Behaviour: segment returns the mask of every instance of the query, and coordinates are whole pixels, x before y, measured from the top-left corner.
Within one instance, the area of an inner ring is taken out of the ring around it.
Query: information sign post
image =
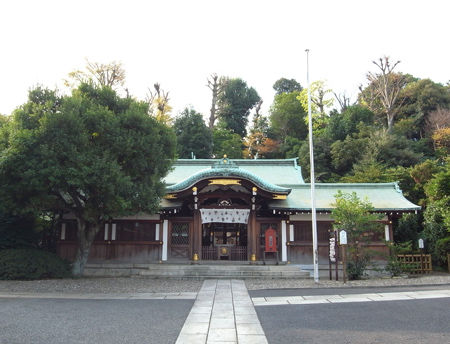
[[[343,273],[343,282],[346,283],[347,276],[346,265],[346,259],[347,253],[346,255],[347,238],[347,234],[345,230],[341,230],[339,233],[339,240],[341,247],[342,245],[342,249]]]

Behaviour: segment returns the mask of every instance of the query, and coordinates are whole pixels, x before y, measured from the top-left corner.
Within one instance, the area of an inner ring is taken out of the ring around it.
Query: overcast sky
[[[210,92],[206,85],[207,77],[213,73],[233,77],[240,77],[257,90],[263,100],[266,114],[275,94],[271,86],[279,77],[294,78],[306,86],[306,48],[310,49],[310,80],[324,80],[337,93],[345,92],[355,100],[359,84],[364,83],[367,71],[376,69],[371,61],[385,55],[401,62],[397,70],[422,78],[430,78],[437,82],[445,83],[450,80],[450,25],[449,20],[450,4],[448,0],[407,1],[399,0],[356,1],[336,0],[293,1],[287,0],[266,1],[262,0],[163,0],[159,1],[69,0],[2,0],[0,6],[0,113],[9,114],[16,107],[26,101],[28,89],[37,84],[64,90],[62,79],[72,70],[83,68],[86,58],[94,62],[107,63],[113,61],[121,61],[127,73],[126,85],[133,96],[143,99],[149,87],[158,81],[169,94],[175,115],[189,104],[206,116],[210,106]]]

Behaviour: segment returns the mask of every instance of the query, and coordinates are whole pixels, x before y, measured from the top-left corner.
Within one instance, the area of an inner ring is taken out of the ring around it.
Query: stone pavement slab
[[[205,280],[202,287],[199,292],[196,300],[177,339],[176,344],[189,343],[201,344],[214,343],[249,343],[266,344],[267,340],[258,318],[252,302],[244,282],[240,280]]]
[[[389,301],[406,300],[412,300],[436,298],[450,298],[450,289],[437,289],[435,290],[412,291],[402,292],[388,292],[378,293],[356,294],[330,295],[289,296],[263,297],[256,297],[252,299],[254,306],[262,306],[294,304],[292,305],[310,304],[337,303],[358,302]]]

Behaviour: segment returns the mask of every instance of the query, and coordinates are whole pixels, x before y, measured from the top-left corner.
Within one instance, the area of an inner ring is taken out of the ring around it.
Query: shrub
[[[0,251],[0,280],[28,280],[48,278],[62,278],[71,276],[69,263],[52,253],[37,249],[6,249]]]
[[[444,266],[446,266],[445,265],[447,261],[447,254],[450,253],[450,236],[445,238],[437,240],[435,247],[434,254],[439,265]]]
[[[408,264],[398,260],[395,256],[389,258],[387,265],[385,266],[385,270],[392,276],[390,277],[399,276],[400,276],[404,274],[409,274],[415,269],[420,268],[420,264],[412,264],[410,263]]]
[[[39,234],[34,230],[37,226],[36,220],[34,216],[30,214],[24,215],[12,215],[4,212],[0,212],[0,249],[27,248],[36,247],[39,240]]]
[[[347,262],[347,271],[348,279],[351,280],[359,280],[363,278],[366,274],[365,272],[370,259],[368,256],[363,256],[358,259]]]

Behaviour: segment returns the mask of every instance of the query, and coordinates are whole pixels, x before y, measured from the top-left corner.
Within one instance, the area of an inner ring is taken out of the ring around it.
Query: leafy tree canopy
[[[279,95],[283,93],[287,93],[298,92],[302,91],[302,88],[300,84],[295,79],[291,79],[281,78],[275,82],[272,88],[276,91],[276,95]]]
[[[177,153],[179,158],[191,158],[192,154],[197,158],[210,158],[212,153],[212,133],[206,125],[201,114],[192,109],[186,108],[175,121],[173,126],[177,139]]]
[[[242,137],[246,136],[246,127],[248,123],[248,117],[252,108],[257,104],[260,99],[259,95],[253,87],[248,87],[246,82],[241,79],[226,79],[224,83],[223,89],[219,96],[218,103],[219,109],[218,114],[221,125]]]
[[[344,140],[347,136],[359,132],[358,124],[373,125],[374,114],[367,108],[360,105],[352,105],[354,106],[349,106],[341,113],[337,113],[331,116],[327,127],[324,134],[327,135],[334,140]]]
[[[237,159],[242,158],[243,152],[243,142],[241,136],[235,133],[228,129],[219,126],[214,128],[213,133],[213,156],[217,158],[222,158],[225,154],[229,158],[233,159]]]
[[[282,93],[275,96],[273,104],[270,110],[270,118],[271,126],[277,139],[284,143],[288,136],[303,140],[307,137],[308,129],[305,120],[306,113],[300,102],[297,98],[300,93],[296,91],[289,93]]]
[[[326,109],[332,106],[334,102],[334,98],[332,96],[332,90],[327,88],[325,81],[319,80],[320,81],[315,81],[310,84],[311,108],[311,112],[322,117],[326,115]],[[300,92],[300,94],[298,98],[302,104],[306,112],[308,111],[308,89],[306,88]]]
[[[425,228],[423,233],[427,243],[427,250],[432,253],[435,262],[442,264],[446,261],[446,256],[448,252],[450,237],[450,164],[447,158],[446,163],[434,177],[426,184],[425,189],[428,200],[427,208],[424,213],[424,226]]]
[[[74,264],[74,274],[81,274],[88,256],[91,243],[104,222],[113,217],[141,212],[155,212],[159,205],[159,198],[164,195],[164,187],[161,180],[170,167],[175,151],[174,134],[170,129],[148,116],[148,104],[128,98],[120,98],[111,88],[82,84],[71,96],[59,98],[49,91],[36,90],[31,92],[29,101],[14,114],[15,126],[10,139],[9,148],[1,152],[0,167],[0,179],[6,182],[0,190],[0,199],[29,209],[56,209],[63,212],[71,212],[77,218],[79,247]],[[42,103],[56,105],[43,108]],[[33,97],[37,91],[39,98]]]
[[[349,261],[347,265],[350,279],[358,279],[362,277],[366,266],[370,260],[370,253],[363,244],[367,244],[375,234],[381,230],[382,224],[376,221],[381,219],[382,215],[373,213],[374,208],[368,200],[361,200],[355,192],[351,193],[344,193],[340,191],[335,195],[336,201],[331,216],[335,222],[332,226],[338,230],[343,230],[347,231],[348,245]]]

